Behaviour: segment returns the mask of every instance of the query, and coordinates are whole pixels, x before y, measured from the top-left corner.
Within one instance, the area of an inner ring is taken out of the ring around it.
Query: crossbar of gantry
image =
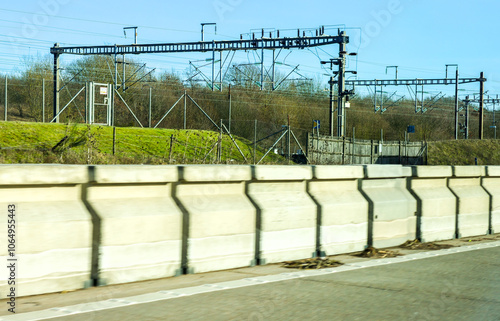
[[[493,99],[485,99],[484,98],[483,103],[488,104],[499,104],[500,102],[500,98],[497,98]],[[480,99],[471,99],[467,101],[470,102],[479,103],[480,101]]]
[[[147,44],[88,46],[79,46],[65,47],[55,46],[51,48],[50,53],[56,55],[64,54],[85,55],[110,55],[158,53],[194,52],[225,51],[251,50],[262,49],[301,49],[332,44],[349,43],[349,36],[327,36],[325,35],[316,37],[268,38],[238,40],[193,42],[179,43]]]
[[[401,79],[381,80],[377,79],[371,80],[345,80],[346,85],[371,86],[389,86],[420,85],[452,85],[456,84],[456,79],[448,78],[441,79]],[[483,80],[480,78],[459,78],[458,84],[464,84],[469,83],[480,82]]]

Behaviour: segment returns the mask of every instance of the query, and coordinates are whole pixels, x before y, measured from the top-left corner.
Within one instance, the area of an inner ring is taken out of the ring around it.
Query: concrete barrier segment
[[[409,177],[412,175],[410,167],[404,167],[401,165],[363,165],[364,169],[364,179],[375,179],[380,178],[384,179],[405,177]]]
[[[489,229],[490,234],[500,233],[500,166],[486,166],[486,177],[483,178],[481,184],[482,186],[490,196],[490,206]]]
[[[255,264],[256,221],[256,209],[245,194],[245,183],[251,179],[251,166],[190,165],[189,165],[187,166],[179,166],[180,183],[175,186],[175,197],[184,214],[183,235],[183,269],[185,273],[197,273],[248,266]]]
[[[333,255],[343,253],[347,253],[364,250],[367,244],[368,228],[368,201],[364,198],[362,193],[358,189],[358,180],[364,177],[364,171],[362,166],[313,166],[313,173],[314,179],[308,182],[308,192],[318,206],[317,227],[317,239],[316,244],[318,255]]]
[[[0,274],[0,292],[3,298],[10,293],[10,288],[14,286],[17,297],[85,288],[90,282],[91,252],[92,241],[91,236],[92,225],[90,216],[81,200],[82,183],[87,181],[87,166],[43,165],[0,165],[0,205],[6,223],[0,230],[0,261],[12,264],[12,269],[2,268]]]
[[[405,167],[397,165],[365,165],[365,179],[361,180],[360,184],[360,188],[363,194],[369,203],[368,236],[368,245],[378,247],[388,247],[398,245],[408,240],[412,240],[416,238],[416,219],[417,203],[415,199],[407,189],[407,177],[411,176],[412,171],[410,167]]]
[[[453,174],[453,170],[452,166],[411,166],[412,173],[412,177],[415,178],[443,178],[451,177]]]
[[[238,182],[251,180],[251,171],[249,166],[241,165],[234,165],[230,166],[224,165],[184,165],[178,167],[179,171],[179,178],[181,181],[192,182],[219,182],[217,181],[228,182],[234,181]]]
[[[65,165],[45,164],[35,165],[31,164],[15,165],[8,165],[4,164],[0,166],[0,185],[69,185],[87,183],[88,177],[86,166],[82,165]]]
[[[136,165],[101,165],[95,166],[96,170],[94,172],[92,181],[99,184],[136,184],[145,183],[149,184],[158,183],[177,182],[179,179],[179,172],[177,166]]]
[[[293,165],[295,166],[275,165],[258,165],[256,166],[252,166],[252,179],[259,181],[299,181],[308,180],[312,179],[312,166]]]
[[[173,276],[180,273],[181,267],[182,232],[182,213],[172,196],[172,185],[178,178],[177,166],[158,166],[128,165],[126,166],[89,166],[89,177],[92,182],[85,186],[83,198],[88,210],[92,215],[94,224],[93,231],[93,277],[95,285],[124,283]]]
[[[457,198],[447,186],[447,179],[452,176],[452,166],[412,166],[412,177],[408,181],[408,188],[417,201],[417,238],[424,242],[431,242],[435,241],[453,239],[455,235],[456,223],[456,215]]]
[[[473,165],[469,166],[453,166],[453,177],[484,177],[486,174],[486,167],[484,166],[476,166]]]
[[[312,179],[312,166],[274,166],[258,165],[252,167],[253,180],[247,184],[247,194],[257,208],[257,234],[258,239],[257,250],[258,263],[263,264],[311,257],[315,255],[316,245],[317,206],[307,192],[307,185],[306,180]]]
[[[448,179],[448,186],[457,198],[457,211],[456,234],[457,238],[482,235],[488,234],[489,230],[490,204],[490,196],[481,185],[481,181],[486,172],[485,166],[453,166],[453,177]]]

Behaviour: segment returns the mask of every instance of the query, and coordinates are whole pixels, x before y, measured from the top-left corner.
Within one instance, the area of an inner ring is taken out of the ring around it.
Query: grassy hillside
[[[115,152],[113,156],[113,128],[104,126],[96,126],[68,124],[52,124],[21,122],[0,122],[0,163],[55,163],[78,164],[199,164],[205,163],[210,164],[220,163],[227,164],[237,164],[254,163],[253,144],[247,140],[235,138],[236,142],[246,159],[241,154],[228,135],[223,135],[222,140],[220,158],[218,157],[219,133],[210,131],[161,129],[116,128]],[[273,164],[286,162],[283,158],[270,153],[261,163]],[[262,157],[265,151],[261,148],[257,148],[256,161]]]
[[[245,139],[234,137],[246,159],[246,161],[228,135],[223,135],[221,155],[218,159],[218,147],[219,133],[211,131],[165,129],[144,129],[132,127],[116,128],[115,152],[113,156],[113,128],[104,126],[92,126],[81,124],[55,124],[24,122],[0,122],[0,163],[54,163],[77,164],[239,164],[254,164],[253,143]],[[500,140],[452,140],[448,141],[429,142],[428,165],[473,165],[476,157],[479,165],[500,165]],[[287,161],[282,157],[271,153],[260,163],[271,164],[283,164]],[[262,146],[257,148],[256,161],[260,159],[266,151]]]
[[[429,142],[428,159],[428,165],[475,165],[475,158],[477,158],[478,165],[500,165],[500,140],[450,140],[452,141]]]

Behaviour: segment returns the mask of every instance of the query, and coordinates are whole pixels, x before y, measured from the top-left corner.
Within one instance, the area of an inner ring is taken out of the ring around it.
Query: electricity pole
[[[346,44],[344,43],[339,44],[340,49],[338,63],[339,68],[338,75],[338,84],[337,107],[337,136],[341,137],[345,136],[345,100],[344,96],[345,84],[345,64],[346,60],[345,55],[347,54],[346,49]],[[345,36],[345,32],[341,32],[343,33],[339,33],[339,36]]]
[[[495,108],[496,110],[495,101],[493,104],[493,122],[492,127],[494,130],[494,139],[497,139],[497,129],[495,117]],[[498,96],[497,94],[497,98],[498,100]]]
[[[334,81],[334,76],[330,76],[329,82],[329,91],[330,89],[329,98],[329,125],[328,123],[329,129],[329,136],[332,137],[334,136],[334,111],[335,113],[334,104],[334,84],[338,82]],[[339,64],[338,63],[338,59],[331,58],[330,61],[321,61],[321,64],[329,64],[330,66],[330,70],[333,70],[333,65]],[[333,72],[334,75],[335,75],[339,74],[337,72]]]
[[[53,114],[56,118],[55,121],[57,124],[59,121],[59,117],[56,117],[59,114],[60,102],[59,90],[60,86],[60,71],[59,58],[60,54],[56,53],[54,53],[53,76],[53,83],[54,81],[53,90]],[[58,48],[59,46],[58,42],[54,46],[54,48]]]
[[[465,106],[465,129],[464,127],[465,133],[465,139],[469,139],[469,121],[470,123],[469,116],[469,105],[470,101],[469,96],[466,96],[466,99],[464,100]]]
[[[329,83],[330,87],[330,102],[329,115],[329,136],[333,137],[334,133],[333,127],[334,119],[334,77],[330,77]]]
[[[353,93],[350,91],[345,91],[345,73],[351,73],[356,74],[356,71],[345,71],[346,57],[348,55],[354,56],[358,54],[354,53],[347,53],[346,48],[347,42],[344,41],[339,43],[339,58],[333,58],[328,61],[321,61],[321,64],[330,64],[330,70],[333,70],[334,65],[338,65],[338,71],[334,71],[332,72],[334,76],[330,78],[329,85],[330,83],[330,100],[329,133],[333,138],[334,132],[333,126],[334,120],[334,106],[333,102],[334,98],[333,90],[333,86],[336,82],[338,88],[337,93],[337,137],[341,137],[345,136],[345,106],[346,96]],[[346,37],[345,31],[340,31],[339,29],[338,36],[342,37]],[[334,77],[337,76],[339,80],[334,81]]]
[[[480,88],[479,107],[479,139],[483,139],[483,114],[484,96],[484,83],[486,80],[484,77],[484,72],[480,72]]]

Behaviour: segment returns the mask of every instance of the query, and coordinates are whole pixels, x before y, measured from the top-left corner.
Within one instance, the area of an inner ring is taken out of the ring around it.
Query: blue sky
[[[459,64],[461,77],[478,77],[482,70],[488,79],[485,87],[491,95],[500,94],[500,45],[496,38],[500,33],[500,23],[497,14],[500,8],[498,1],[488,0],[471,1],[401,0],[310,1],[213,0],[203,1],[129,1],[28,0],[21,2],[9,1],[0,3],[0,73],[11,72],[22,69],[22,60],[28,56],[45,56],[55,41],[67,45],[129,44],[133,38],[131,32],[125,39],[122,28],[128,26],[139,26],[138,35],[139,43],[200,41],[200,22],[217,22],[217,35],[213,34],[213,29],[207,28],[206,39],[238,39],[240,34],[263,28],[288,29],[316,28],[322,25],[343,27],[350,37],[349,51],[358,53],[357,60],[351,58],[349,69],[358,71],[358,79],[386,79],[394,77],[394,69],[386,75],[386,66],[398,65],[399,78],[444,78],[446,64]],[[300,72],[312,78],[327,79],[318,61],[338,56],[338,45],[332,45],[317,51],[294,51],[283,61],[291,66],[300,65]],[[188,69],[188,61],[209,58],[206,54],[191,55],[173,54],[169,55],[145,55],[135,58],[160,71],[175,71],[182,74]],[[240,53],[235,58],[235,62],[255,62],[255,57],[251,54]],[[478,92],[478,85],[463,86],[462,95]],[[440,91],[453,92],[452,87],[428,89],[431,93]],[[327,28],[328,33],[336,33],[336,28]],[[67,62],[75,58],[64,56],[63,61]]]

